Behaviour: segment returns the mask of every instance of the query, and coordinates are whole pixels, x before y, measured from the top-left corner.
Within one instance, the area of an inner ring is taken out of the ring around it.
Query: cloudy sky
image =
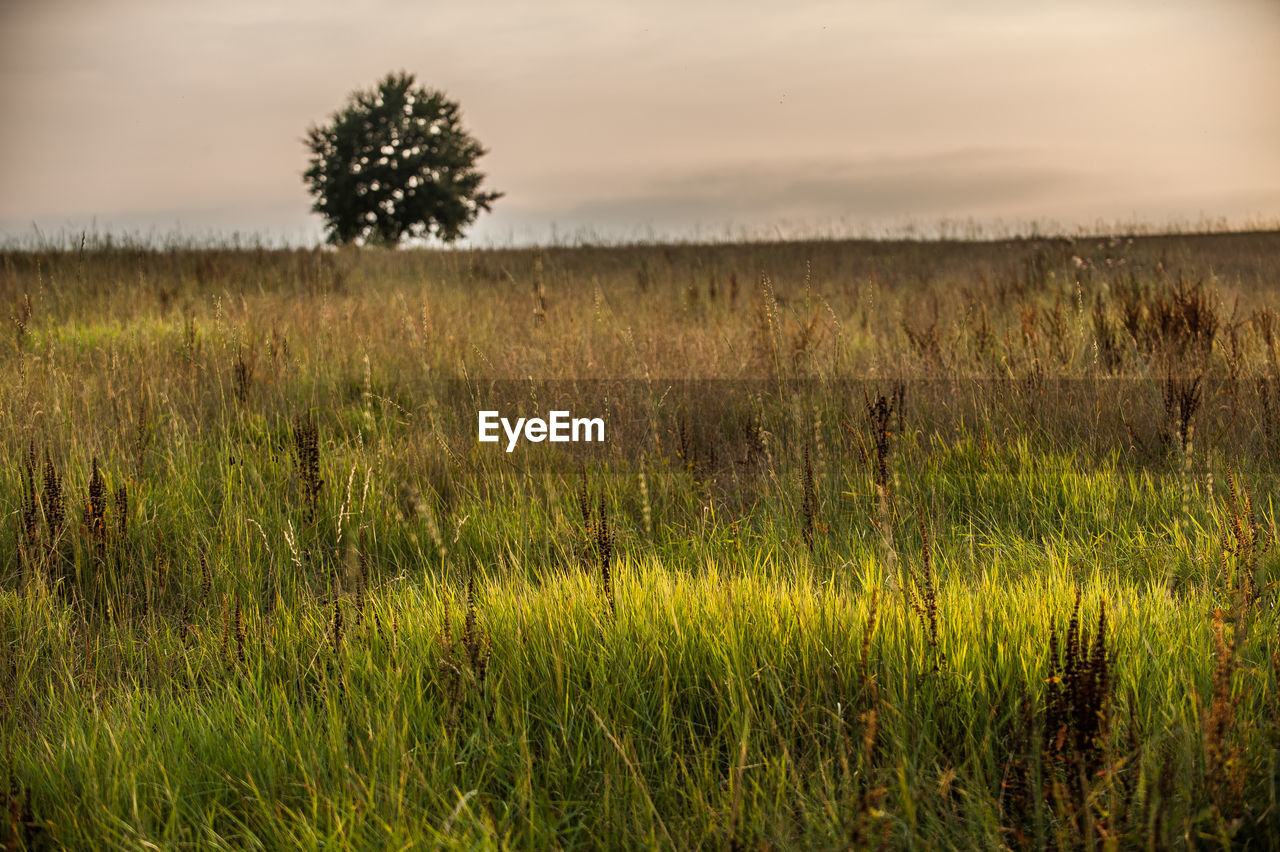
[[[491,151],[481,162],[491,187],[507,193],[472,231],[473,242],[498,244],[579,235],[609,238],[875,233],[961,220],[1011,228],[1035,221],[1071,228],[1106,223],[1280,222],[1280,9],[1275,0],[1081,0],[1077,2],[905,0],[781,3],[734,0],[611,2],[263,0],[0,0],[0,235],[86,228],[201,234],[262,233],[275,240],[313,241],[321,232],[303,184],[305,129],[390,70],[407,70],[461,102],[466,125]]]

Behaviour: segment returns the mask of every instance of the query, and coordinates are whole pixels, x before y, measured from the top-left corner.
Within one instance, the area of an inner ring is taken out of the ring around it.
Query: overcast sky
[[[471,232],[474,243],[502,243],[584,233],[612,239],[780,231],[785,234],[871,233],[951,219],[1014,225],[1034,220],[1071,227],[1102,222],[1280,221],[1280,4],[1272,0],[1090,0],[1081,2],[898,0],[855,2],[476,2],[204,0],[0,0],[0,231],[8,235],[79,228],[266,234],[277,240],[315,241],[321,229],[301,179],[306,126],[325,119],[354,88],[368,88],[388,71],[404,69],[461,102],[466,126],[491,150],[481,162],[491,187],[507,193]]]

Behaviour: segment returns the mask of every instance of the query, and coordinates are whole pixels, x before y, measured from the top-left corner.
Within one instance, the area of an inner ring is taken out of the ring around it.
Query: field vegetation
[[[6,848],[323,849],[633,847],[700,848],[1275,848],[1280,831],[1280,640],[1275,495],[1280,475],[1280,233],[973,241],[830,242],[430,251],[147,248],[91,240],[78,247],[0,251],[0,301],[9,320],[0,360],[0,695]],[[606,418],[604,445],[478,444],[478,410]]]

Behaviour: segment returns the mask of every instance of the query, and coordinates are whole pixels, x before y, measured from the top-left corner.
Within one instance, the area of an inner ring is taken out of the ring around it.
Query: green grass
[[[1275,550],[1276,351],[1266,332],[1280,237],[1144,239],[1128,244],[833,244],[511,252],[316,253],[207,251],[3,254],[0,297],[19,306],[0,368],[0,719],[8,779],[3,837],[16,848],[990,848],[1276,847],[1280,769],[1280,555]],[[1120,330],[1128,269],[1158,295],[1170,291],[1154,264],[1171,256],[1187,270],[1222,268],[1210,294],[1219,318],[1208,350],[1179,348],[1187,327],[1175,324],[1152,352],[1129,337],[1108,365],[1093,359],[1095,296]],[[609,445],[591,450],[529,445],[511,454],[475,441],[475,410],[494,401],[527,414],[559,399],[609,410]],[[1105,666],[1085,655],[1083,672],[1106,673],[1096,701],[1056,716],[1051,646],[1066,658],[1076,595],[1081,629],[1092,638],[1105,611]],[[902,379],[905,404],[889,433],[889,490],[881,506],[866,403]],[[1161,396],[1166,376],[1203,378],[1190,453],[1175,450]],[[322,487],[309,522],[293,428],[309,412],[318,425]],[[579,499],[585,490],[595,526],[603,502],[613,543],[608,590]],[[96,538],[86,510],[92,459],[106,481],[105,533]],[[43,469],[46,449],[65,496],[65,525],[54,539]],[[938,307],[938,356],[918,352],[903,328],[929,319]],[[992,340],[979,352],[973,299],[988,305]],[[29,451],[34,450],[34,536],[26,528]],[[1091,719],[1105,724],[1083,752],[1070,744]],[[802,480],[807,446],[815,501],[806,519]],[[1100,259],[1119,252],[1127,263],[1114,275]],[[535,313],[534,281],[548,294]]]
[[[1105,599],[1114,626],[1117,760],[1126,762],[1101,788],[1121,787],[1135,832],[1161,812],[1171,829],[1217,830],[1185,797],[1200,788],[1200,705],[1212,691],[1212,634],[1205,613],[1156,586],[1053,566],[995,561],[978,577],[944,580],[939,598],[943,668],[933,672],[921,623],[883,594],[865,662],[861,654],[876,565],[850,566],[838,580],[818,578],[805,563],[626,563],[618,566],[618,618],[610,619],[596,584],[579,574],[541,584],[492,579],[481,584],[477,601],[493,655],[481,689],[464,665],[460,689],[443,687],[442,598],[451,596],[455,634],[462,628],[456,586],[403,580],[377,593],[334,651],[328,609],[314,604],[247,621],[245,663],[237,663],[218,606],[196,617],[188,637],[163,622],[96,630],[91,638],[50,598],[2,601],[8,640],[21,649],[19,683],[32,691],[14,764],[43,816],[69,845],[213,844],[318,847],[337,840],[364,848],[416,839],[463,845],[504,844],[720,843],[736,834],[782,845],[841,846],[856,832],[889,832],[899,843],[989,846],[999,842],[1001,784],[1023,701],[1041,696],[1048,623],[1064,625],[1075,588],[1084,588],[1087,621]],[[1265,638],[1278,625],[1264,618],[1241,655],[1237,717],[1264,729],[1276,707]],[[1262,777],[1275,774],[1274,743],[1255,729],[1244,769]],[[1140,787],[1171,770],[1176,797]],[[862,748],[870,708],[877,711],[872,755]],[[1053,821],[1043,814],[1031,830],[1054,833]],[[1269,805],[1266,788],[1250,792],[1253,803]]]

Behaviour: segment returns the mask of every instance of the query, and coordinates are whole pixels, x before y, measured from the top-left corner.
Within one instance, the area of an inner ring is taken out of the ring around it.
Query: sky
[[[94,0],[0,0],[0,239],[89,229],[139,234],[256,235],[271,241],[311,244],[323,233],[302,180],[307,126],[326,120],[352,90],[371,87],[389,71],[406,70],[461,103],[465,125],[490,151],[480,162],[490,188],[506,193],[470,230],[471,245],[503,245],[554,240],[717,239],[738,236],[828,236],[1002,230],[1280,224],[1280,4],[1273,0],[972,0],[864,0],[853,2],[475,0],[445,4],[404,0]]]

